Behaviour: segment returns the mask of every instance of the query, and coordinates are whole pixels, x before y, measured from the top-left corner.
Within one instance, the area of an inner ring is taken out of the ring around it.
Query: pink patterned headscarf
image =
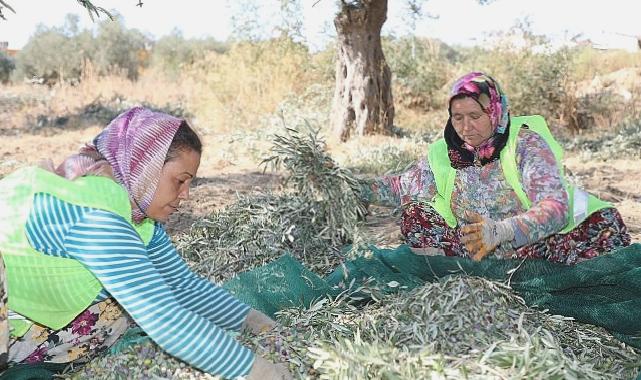
[[[448,106],[449,117],[444,132],[444,137],[448,147],[448,155],[450,159],[451,166],[457,170],[469,166],[481,166],[499,159],[501,150],[505,147],[509,134],[509,125],[510,121],[508,100],[497,81],[488,75],[481,72],[470,72],[456,80],[451,91]],[[463,141],[453,127],[451,117],[451,105],[454,98],[461,95],[474,99],[489,117],[494,131],[493,135],[479,147],[474,147]]]
[[[470,72],[457,80],[454,84],[450,93],[450,103],[454,96],[463,94],[471,97],[477,101],[488,115],[497,134],[503,134],[508,125],[509,117],[509,109],[507,96],[503,92],[497,81],[488,75],[480,72]]]
[[[142,107],[134,107],[120,114],[94,139],[93,144],[89,144],[82,148],[78,154],[69,157],[56,169],[56,173],[67,178],[72,179],[86,175],[102,175],[111,176],[127,190],[130,199],[135,205],[132,209],[132,218],[135,223],[140,223],[146,216],[145,211],[149,206],[156,190],[169,147],[175,134],[183,120],[167,114],[153,111]]]

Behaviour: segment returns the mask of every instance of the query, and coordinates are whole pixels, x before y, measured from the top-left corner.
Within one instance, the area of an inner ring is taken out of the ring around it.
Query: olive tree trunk
[[[344,141],[355,135],[361,136],[366,134],[379,133],[389,134],[393,128],[394,109],[391,85],[391,73],[384,56],[381,44],[381,29],[386,19],[387,7],[387,0],[362,0],[358,2],[341,2],[341,8],[334,21],[337,32],[337,49],[336,84],[333,102],[331,122],[334,135]]]

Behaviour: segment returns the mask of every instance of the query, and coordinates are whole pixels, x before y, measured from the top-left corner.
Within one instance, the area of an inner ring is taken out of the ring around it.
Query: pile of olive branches
[[[354,307],[348,292],[335,299],[322,299],[307,310],[291,309],[280,313],[281,328],[256,337],[245,335],[245,343],[255,348],[256,352],[275,361],[289,362],[291,371],[301,378],[346,379],[425,379],[435,378],[500,379],[612,379],[633,378],[641,368],[641,354],[618,341],[602,328],[578,323],[569,318],[549,314],[530,308],[504,284],[475,277],[449,277],[410,291],[386,296],[361,308]]]
[[[378,291],[367,286],[349,289],[337,297],[318,300],[307,309],[288,309],[278,313],[279,327],[255,336],[245,332],[238,338],[259,355],[275,362],[285,362],[296,379],[433,379],[633,379],[641,367],[641,354],[618,341],[602,328],[578,323],[569,318],[549,314],[530,308],[503,283],[472,277],[450,277],[404,292],[380,297],[363,307],[355,306],[353,295]],[[75,379],[215,379],[169,356],[152,342],[132,346],[120,354],[101,357],[71,376]]]
[[[176,238],[177,247],[196,271],[216,281],[222,281],[242,271],[251,269],[271,261],[287,252],[303,262],[305,266],[322,274],[329,272],[340,263],[343,257],[340,250],[343,245],[354,240],[358,224],[367,211],[360,199],[361,185],[349,171],[339,167],[327,153],[325,144],[316,131],[309,128],[294,129],[288,127],[285,134],[274,137],[270,156],[263,161],[265,168],[286,169],[285,191],[279,194],[267,193],[239,198],[237,202],[195,223],[188,232]]]

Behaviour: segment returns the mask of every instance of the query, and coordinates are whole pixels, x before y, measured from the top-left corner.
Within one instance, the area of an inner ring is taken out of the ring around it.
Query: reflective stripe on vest
[[[569,203],[566,225],[560,233],[566,233],[572,230],[593,212],[604,208],[613,207],[610,203],[603,201],[568,183],[565,179],[562,162],[563,156],[562,148],[551,134],[544,118],[539,115],[521,116],[511,118],[509,139],[500,154],[500,162],[504,176],[526,211],[531,207],[531,202],[523,189],[516,161],[516,150],[518,142],[518,135],[521,128],[526,127],[541,136],[546,142],[554,154],[562,181],[568,193]],[[448,225],[453,228],[457,225],[457,221],[451,210],[451,196],[454,189],[456,170],[452,168],[447,151],[446,141],[442,138],[429,145],[428,161],[436,182],[437,193],[433,199],[427,203],[435,209],[445,220]]]
[[[154,229],[154,222],[148,219],[139,225],[131,223],[131,206],[125,189],[109,178],[94,176],[84,177],[71,181],[42,169],[32,167],[19,170],[0,180],[0,248],[6,267],[10,309],[36,322],[53,329],[61,329],[92,303],[103,287],[92,273],[76,260],[46,255],[33,249],[28,241],[25,230],[26,223],[32,208],[34,195],[38,193],[47,193],[63,201],[79,206],[105,210],[120,215],[132,225],[146,245],[150,242]]]

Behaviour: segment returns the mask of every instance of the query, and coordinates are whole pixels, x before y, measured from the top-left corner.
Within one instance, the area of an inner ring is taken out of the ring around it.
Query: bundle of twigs
[[[365,213],[365,209],[360,199],[360,184],[349,171],[339,167],[326,152],[324,141],[318,136],[318,132],[307,128],[306,133],[298,129],[286,128],[286,134],[275,136],[271,156],[264,160],[265,167],[286,168],[285,192],[279,195],[267,193],[249,197],[242,197],[234,204],[195,223],[187,233],[175,239],[179,250],[196,271],[216,281],[221,281],[241,272],[267,263],[287,252],[293,255],[309,268],[321,274],[327,273],[337,266],[343,258],[339,248],[353,240],[357,225]]]
[[[290,184],[297,195],[314,203],[318,208],[318,213],[323,216],[326,227],[333,242],[338,243],[344,242],[349,235],[356,221],[365,215],[366,209],[360,201],[361,185],[351,172],[338,166],[326,151],[326,144],[319,136],[319,130],[313,130],[309,124],[305,124],[307,135],[298,129],[286,128],[286,135],[276,135],[273,140],[272,155],[263,160],[262,164],[278,169],[282,166],[286,169],[289,175],[285,180],[285,184]]]

